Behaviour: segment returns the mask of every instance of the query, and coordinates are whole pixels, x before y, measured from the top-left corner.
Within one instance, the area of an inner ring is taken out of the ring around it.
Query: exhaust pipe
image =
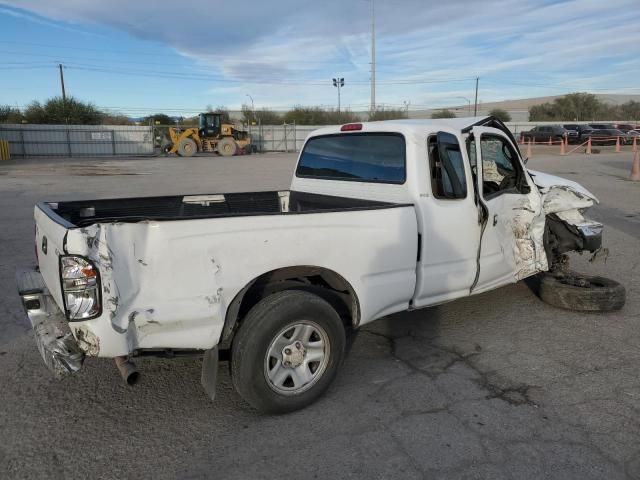
[[[115,362],[118,369],[124,381],[130,386],[134,385],[138,380],[140,375],[135,364],[129,360],[127,356],[120,356],[115,358]]]

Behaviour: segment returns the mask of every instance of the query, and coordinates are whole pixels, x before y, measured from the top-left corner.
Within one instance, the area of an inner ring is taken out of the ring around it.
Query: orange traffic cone
[[[630,180],[635,181],[640,181],[640,152],[635,152],[634,157],[630,174]]]
[[[548,145],[551,146],[552,144],[552,137],[549,137]]]
[[[532,157],[531,140],[530,138],[527,145],[527,149],[526,154],[527,158],[531,158]]]
[[[563,140],[561,140],[560,145],[560,155],[563,156],[566,154],[565,147],[565,141]]]
[[[633,152],[637,152],[638,151],[637,146],[637,136],[634,136],[633,139],[632,150]]]
[[[616,146],[615,151],[616,153],[620,153],[620,137],[616,137]]]
[[[587,143],[587,145],[585,153],[587,154],[591,154],[592,152],[592,144],[591,139],[589,136]]]

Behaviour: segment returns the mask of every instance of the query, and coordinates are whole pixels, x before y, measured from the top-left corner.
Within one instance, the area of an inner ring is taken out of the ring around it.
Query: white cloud
[[[542,3],[538,0],[440,1],[409,0],[389,1],[377,0],[378,100],[397,105],[408,99],[414,104],[443,104],[460,95],[469,97],[473,92],[473,77],[481,76],[481,97],[486,101],[507,97],[521,97],[582,89],[598,89],[628,85],[631,77],[640,74],[636,53],[640,40],[640,10],[636,0],[613,0],[604,4],[599,0],[572,0]],[[22,10],[5,10],[17,15],[27,10],[62,26],[96,24],[122,30],[141,39],[157,41],[194,60],[233,83],[207,88],[208,92],[236,92],[236,103],[246,101],[245,93],[251,90],[264,105],[289,106],[294,103],[332,104],[337,94],[329,83],[332,76],[339,75],[348,79],[343,94],[346,103],[367,105],[369,98],[369,3],[365,0],[326,0],[319,2],[295,0],[245,1],[241,8],[234,2],[191,0],[188,5],[148,0],[115,0],[108,2],[93,0],[0,0],[4,4]],[[425,79],[453,79],[440,83],[410,83]],[[403,79],[405,84],[387,84],[390,79]],[[326,81],[326,87],[310,84]]]

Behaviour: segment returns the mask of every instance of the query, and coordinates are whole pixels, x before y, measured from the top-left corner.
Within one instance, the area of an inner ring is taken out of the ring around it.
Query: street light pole
[[[344,84],[344,78],[337,77],[332,79],[333,81],[333,87],[337,87],[338,95],[338,113],[340,113],[341,107],[341,98],[340,91],[342,86],[343,88]]]
[[[458,96],[455,98],[465,99],[468,104],[468,114],[471,115],[471,100],[463,96]]]
[[[250,98],[251,104],[251,111],[253,119],[254,120],[255,120],[255,116],[254,101],[251,95],[250,94],[246,94],[246,96]]]

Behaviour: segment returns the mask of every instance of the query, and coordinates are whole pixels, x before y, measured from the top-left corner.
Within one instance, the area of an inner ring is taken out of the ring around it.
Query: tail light
[[[101,314],[100,293],[100,281],[98,271],[90,261],[82,257],[76,256],[62,256],[60,259],[60,269],[63,301],[67,317],[70,321],[77,320],[85,320],[97,317]]]

